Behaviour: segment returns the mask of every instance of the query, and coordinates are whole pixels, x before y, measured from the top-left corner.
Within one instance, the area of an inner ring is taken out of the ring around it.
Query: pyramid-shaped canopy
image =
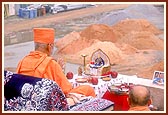
[[[91,57],[91,61],[95,63],[96,64],[101,64],[103,66],[109,66],[110,64],[110,60],[108,56],[100,49],[99,49],[94,52],[93,53]]]

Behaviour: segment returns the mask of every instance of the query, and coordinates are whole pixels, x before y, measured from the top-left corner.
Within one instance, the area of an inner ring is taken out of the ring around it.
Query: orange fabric
[[[134,107],[129,107],[131,108],[127,111],[151,111],[148,106],[138,106]]]
[[[82,85],[80,86],[75,88],[70,91],[70,93],[76,93],[81,94],[85,94],[85,96],[91,96],[96,97],[96,95],[93,88],[88,85]]]
[[[74,88],[73,90],[72,85],[68,80],[62,71],[62,70],[59,64],[53,59],[47,59],[47,62],[45,58],[44,60],[43,57],[50,58],[50,57],[46,56],[48,55],[39,51],[31,51],[30,54],[24,57],[23,60],[20,61],[17,68],[17,73],[29,75],[38,77],[43,78],[47,78],[52,80],[56,82],[60,87],[63,90],[64,94],[67,94],[71,92],[82,94],[87,96],[91,96],[95,97],[95,93],[93,88],[89,86],[80,86],[76,88]],[[30,70],[35,69],[33,72]]]
[[[54,29],[50,28],[35,28],[33,29],[34,33],[34,42],[43,43],[54,43],[54,34],[55,36],[54,32],[55,34]]]

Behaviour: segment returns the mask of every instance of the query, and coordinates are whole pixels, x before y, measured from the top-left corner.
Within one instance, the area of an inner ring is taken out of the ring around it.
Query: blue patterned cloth
[[[15,74],[11,72],[7,71],[4,71],[4,110],[7,111],[64,111],[69,110],[69,106],[68,106],[66,98],[59,86],[53,81],[51,80],[24,75],[19,74]]]
[[[66,98],[59,86],[54,81],[42,78],[36,78],[36,77],[19,74],[15,74],[9,71],[4,71],[4,110],[7,111],[102,111],[114,105],[114,103],[110,101],[103,99],[99,98],[95,98],[85,99],[73,106],[69,106]]]
[[[84,100],[80,103],[73,106],[70,110],[71,111],[102,111],[109,108],[109,107],[114,106],[114,102],[104,99],[98,98],[92,98],[88,100]]]

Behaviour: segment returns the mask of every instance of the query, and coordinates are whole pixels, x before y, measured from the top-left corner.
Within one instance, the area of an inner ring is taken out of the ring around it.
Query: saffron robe
[[[96,96],[94,90],[91,86],[87,85],[83,85],[75,88],[73,88],[71,83],[68,80],[64,74],[59,64],[51,57],[47,56],[48,55],[44,53],[39,51],[31,51],[30,54],[29,54],[22,59],[19,63],[17,68],[16,73],[28,75],[37,77],[42,78],[46,78],[55,81],[61,88],[64,93],[64,94],[73,93],[77,93],[82,94],[86,96],[91,96],[95,97]]]
[[[135,107],[130,107],[128,111],[151,111],[148,106],[137,106]]]

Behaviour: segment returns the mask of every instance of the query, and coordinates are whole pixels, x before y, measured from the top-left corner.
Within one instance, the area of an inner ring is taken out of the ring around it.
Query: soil
[[[164,61],[163,60],[164,43],[163,39],[161,39],[156,35],[163,33],[153,25],[148,22],[148,21],[140,19],[127,19],[122,21],[111,27],[106,25],[100,24],[93,24],[85,29],[79,32],[73,32],[67,35],[67,36],[60,39],[56,42],[56,46],[58,49],[56,53],[56,56],[60,55],[62,56],[64,55],[66,59],[74,63],[78,63],[82,64],[82,60],[81,55],[83,54],[88,55],[86,61],[88,64],[91,59],[92,53],[99,49],[100,49],[109,57],[111,65],[113,65],[111,69],[119,72],[123,74],[135,75],[135,74],[139,76],[140,77],[151,79],[153,78],[152,74],[153,74],[155,70],[146,72],[146,74],[141,74],[144,73],[142,70],[146,70],[146,68],[150,68],[153,64],[156,66],[158,62],[163,65],[165,64],[160,62]],[[164,71],[164,66],[162,69],[158,67],[159,68],[155,67],[156,70]],[[136,24],[136,28],[134,27]],[[163,54],[161,55],[158,54]]]

